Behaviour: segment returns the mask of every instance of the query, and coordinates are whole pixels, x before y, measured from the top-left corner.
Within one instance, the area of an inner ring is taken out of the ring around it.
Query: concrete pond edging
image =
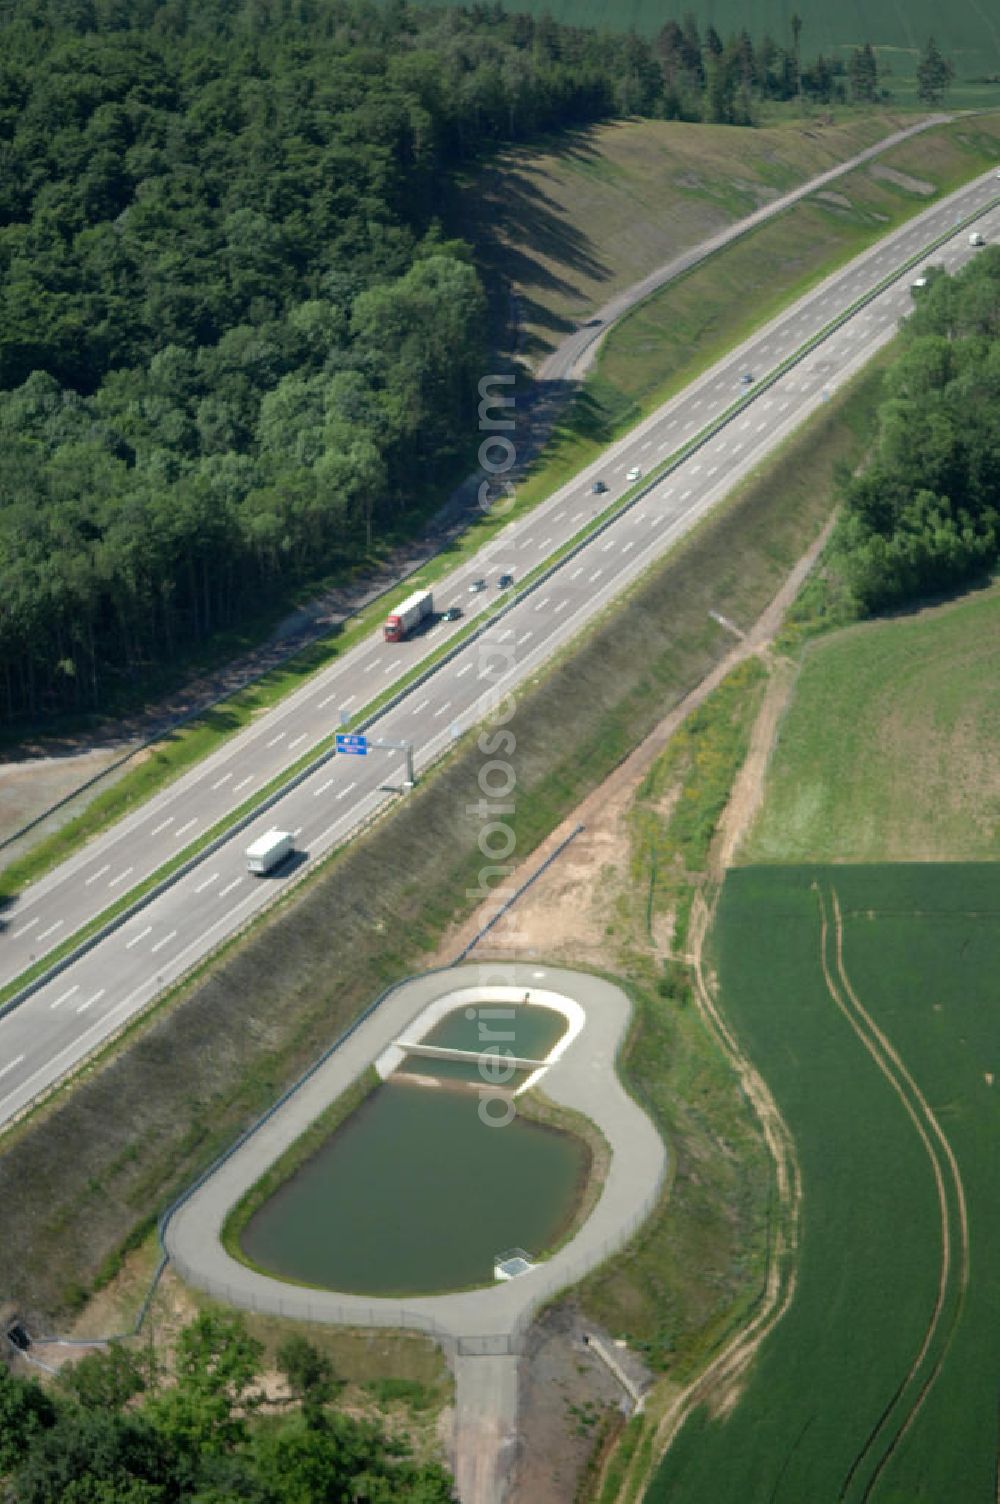
[[[622,1086],[614,1065],[631,1017],[631,1004],[623,990],[603,978],[563,968],[524,962],[476,962],[412,978],[391,992],[371,1015],[168,1216],[161,1230],[164,1248],[177,1273],[189,1283],[240,1308],[320,1323],[417,1329],[435,1337],[449,1357],[512,1353],[534,1310],[620,1249],[648,1214],[659,1195],[667,1169],[667,1151],[653,1124]],[[490,1003],[513,995],[519,993],[561,994],[584,1011],[586,1022],[544,1070],[546,1094],[559,1105],[583,1113],[604,1133],[612,1158],[597,1205],[570,1241],[552,1257],[515,1279],[470,1291],[396,1299],[306,1288],[259,1272],[230,1256],[220,1239],[228,1212],[331,1103],[438,999],[460,991],[464,1000]]]

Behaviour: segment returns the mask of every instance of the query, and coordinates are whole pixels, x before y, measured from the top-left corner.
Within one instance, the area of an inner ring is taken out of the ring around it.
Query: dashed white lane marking
[[[23,1053],[0,1068],[0,1078],[6,1075],[13,1070],[24,1061],[25,1056]]]
[[[528,641],[534,634],[530,629],[516,639],[517,645],[521,645]]]
[[[178,837],[182,836],[185,832],[194,827],[197,822],[196,818],[193,818],[175,831],[175,835]]]
[[[546,596],[536,604],[534,609],[537,611],[543,610],[550,597]]]
[[[461,667],[457,672],[455,676],[456,678],[462,676],[473,668],[473,663],[469,662]]]
[[[232,776],[232,771],[225,773],[225,774],[211,786],[212,791],[215,791],[222,787]]]
[[[200,894],[215,882],[217,881],[220,875],[218,870],[204,880],[200,885],[196,886],[194,890],[196,894]]]
[[[569,603],[565,598],[559,602],[555,608],[553,614],[558,614],[567,607]]]
[[[323,708],[337,698],[336,691],[326,697],[318,703],[318,708]]]
[[[302,733],[288,744],[288,750],[292,750],[303,741],[306,739],[307,733]]]
[[[176,937],[177,931],[175,930],[166,935],[151,947],[151,953],[154,954],[167,945]]]
[[[314,791],[314,797],[319,797],[329,789],[335,780],[331,778],[327,780]]]
[[[349,792],[356,787],[356,781],[353,781],[334,797],[338,800],[341,800],[346,797]]]
[[[418,713],[423,710],[426,706],[430,704],[430,697],[426,697],[414,707],[414,714]]]
[[[234,792],[237,792],[244,787],[253,781],[253,775],[249,775],[234,786]]]
[[[603,568],[598,568],[589,578],[591,583],[595,582],[603,572]]]
[[[85,885],[89,886],[92,883],[97,880],[107,872],[110,868],[110,863],[107,863],[101,868],[85,880]]]
[[[26,924],[12,934],[13,939],[19,938],[33,928],[39,922],[39,917],[35,917]]]
[[[226,896],[242,883],[242,877],[237,877],[222,889],[219,892],[219,898]]]
[[[274,736],[271,740],[266,743],[266,747],[269,748],[277,744],[286,735],[286,731],[281,731]]]
[[[447,700],[439,709],[433,713],[433,718],[438,718],[444,714],[450,708],[451,702]]]
[[[173,822],[174,817],[170,816],[159,824],[151,831],[151,835],[155,836]]]
[[[126,949],[130,949],[142,941],[148,934],[152,932],[153,925],[147,925],[145,928],[126,943]]]
[[[111,889],[127,879],[134,869],[131,865],[121,873],[109,881],[108,886]]]
[[[79,990],[79,984],[75,984],[50,1004],[50,1008],[54,1010],[59,1007],[71,997]]]
[[[577,578],[584,571],[584,566],[580,566],[569,575],[569,580],[571,581]]]
[[[46,939],[61,927],[64,923],[64,919],[59,919],[36,937],[40,941]]]
[[[402,663],[402,659],[392,661],[385,669],[384,672],[387,675],[395,671]]]
[[[106,992],[106,988],[101,988],[88,999],[79,1005],[76,1010],[77,1014],[81,1014],[85,1012],[103,997]]]

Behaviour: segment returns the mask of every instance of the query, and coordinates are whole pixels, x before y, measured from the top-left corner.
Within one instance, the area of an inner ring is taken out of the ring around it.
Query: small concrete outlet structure
[[[494,1279],[498,1281],[507,1281],[529,1272],[537,1266],[532,1262],[529,1254],[524,1249],[514,1248],[497,1255],[494,1265]]]
[[[439,1343],[454,1368],[457,1385],[453,1459],[458,1494],[464,1504],[500,1504],[514,1447],[517,1412],[517,1354],[534,1310],[622,1248],[657,1202],[666,1172],[668,1155],[654,1126],[619,1082],[614,1063],[630,1020],[630,1001],[621,989],[597,976],[537,964],[496,962],[468,964],[417,977],[400,985],[176,1206],[160,1229],[165,1249],[180,1276],[219,1299],[244,1308],[304,1320],[365,1328],[401,1327],[423,1331]],[[544,1077],[545,1094],[558,1105],[584,1114],[599,1128],[612,1154],[596,1206],[570,1241],[545,1261],[533,1264],[523,1250],[511,1250],[530,1267],[498,1276],[493,1286],[441,1295],[388,1299],[296,1286],[248,1267],[225,1251],[220,1236],[229,1211],[332,1102],[375,1061],[383,1079],[407,1056],[398,1041],[418,1038],[455,1007],[490,1007],[528,1003],[558,1009],[568,1020],[568,1027],[530,1079]]]

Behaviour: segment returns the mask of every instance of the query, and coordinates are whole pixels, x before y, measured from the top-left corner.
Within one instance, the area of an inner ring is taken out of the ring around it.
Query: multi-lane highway
[[[938,204],[815,289],[668,403],[529,516],[505,530],[488,551],[434,588],[438,609],[457,602],[469,613],[484,602],[467,587],[481,576],[496,599],[496,579],[506,571],[521,580],[589,522],[610,498],[591,492],[596,479],[607,484],[611,498],[628,488],[627,473],[634,465],[648,473],[742,401],[725,425],[536,589],[523,596],[485,635],[459,649],[372,726],[370,736],[413,741],[418,771],[441,752],[457,727],[470,725],[499,692],[519,682],[664,551],[887,340],[911,304],[910,273],[903,275],[770,385],[765,378],[821,330],[955,224],[975,214],[987,240],[1000,237],[999,182],[991,173]],[[0,1123],[10,1118],[269,900],[287,877],[256,881],[245,871],[245,845],[274,823],[296,831],[298,848],[314,859],[338,844],[387,797],[380,785],[400,778],[398,755],[330,760],[283,797],[278,807],[229,840],[132,918],[0,1021]],[[37,884],[8,910],[0,950],[0,981],[10,979],[162,865],[336,727],[341,710],[357,711],[462,628],[440,622],[410,643],[388,644],[374,635],[120,825]],[[954,268],[976,253],[964,228],[930,259]]]

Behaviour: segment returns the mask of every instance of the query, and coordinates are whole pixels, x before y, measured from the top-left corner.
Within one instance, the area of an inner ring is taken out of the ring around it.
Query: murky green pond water
[[[489,1127],[479,1115],[480,1093],[464,1085],[434,1085],[398,1078],[380,1086],[312,1158],[253,1216],[242,1237],[243,1249],[254,1262],[279,1276],[333,1289],[377,1295],[439,1292],[464,1286],[491,1283],[494,1255],[514,1245],[536,1254],[557,1240],[572,1216],[588,1168],[589,1152],[576,1137],[547,1129],[518,1116],[505,1127]]]
[[[538,1006],[496,1007],[455,1010],[442,1018],[423,1038],[420,1043],[502,1057],[494,1074],[489,1059],[484,1060],[485,1074],[477,1061],[438,1060],[412,1055],[399,1068],[400,1073],[474,1082],[482,1081],[486,1086],[500,1086],[513,1092],[527,1079],[528,1071],[516,1071],[508,1076],[502,1062],[503,1055],[543,1061],[566,1029],[566,1018],[558,1011]]]

